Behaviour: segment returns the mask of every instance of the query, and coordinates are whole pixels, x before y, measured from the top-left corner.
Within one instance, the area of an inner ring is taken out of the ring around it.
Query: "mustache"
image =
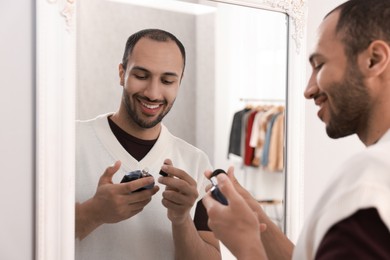
[[[147,97],[143,96],[141,96],[137,95],[136,98],[142,101],[148,102],[151,103],[161,103],[165,105],[168,103],[167,100],[163,99],[159,100],[161,99],[155,99],[153,100]]]
[[[327,99],[327,95],[325,93],[321,92],[322,93],[315,94],[313,97],[313,101],[314,99],[315,104],[317,104],[317,105],[321,103]]]
[[[326,94],[322,92],[321,93],[315,94],[313,97],[314,101],[315,100],[322,97],[326,97]]]

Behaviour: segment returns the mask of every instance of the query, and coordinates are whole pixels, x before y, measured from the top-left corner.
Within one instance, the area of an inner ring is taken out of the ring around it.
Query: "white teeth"
[[[142,105],[150,109],[155,109],[159,107],[159,105],[151,105],[144,103],[142,103]]]

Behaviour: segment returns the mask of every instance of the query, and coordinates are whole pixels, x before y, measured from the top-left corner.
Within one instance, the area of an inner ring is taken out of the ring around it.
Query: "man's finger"
[[[232,182],[233,182],[237,181],[235,176],[234,173],[234,167],[232,166],[230,166],[227,171],[227,174]]]
[[[235,189],[232,182],[231,181],[227,175],[223,174],[220,174],[215,177],[217,177],[218,187],[221,192],[229,202],[231,201],[235,201],[241,199],[242,199],[238,192]]]
[[[118,171],[121,165],[121,161],[117,160],[113,165],[106,168],[106,169],[100,178],[99,181],[98,185],[101,186],[99,185],[105,184],[112,183],[112,178],[114,174]]]
[[[145,178],[140,178],[130,182],[122,183],[120,184],[123,188],[122,192],[125,193],[130,193],[135,191],[141,188],[146,187],[152,185],[154,185],[154,178],[152,177],[143,177]]]
[[[264,223],[260,223],[259,225],[260,233],[264,232],[265,230],[266,232],[267,227],[268,226]]]
[[[208,179],[210,179],[212,175],[213,171],[209,170],[207,170],[204,172],[204,176]]]
[[[192,185],[196,185],[196,181],[188,174],[184,171],[173,166],[169,165],[163,165],[161,169],[166,173],[167,173],[169,177],[175,177],[185,181],[189,184]]]
[[[164,162],[165,165],[173,165],[172,161],[169,159],[165,159]]]
[[[202,202],[205,208],[208,209],[212,207],[212,206],[216,204],[214,203],[220,203],[214,199],[211,195],[211,193],[206,193],[204,197],[202,198]]]
[[[212,184],[210,183],[211,184],[207,184],[205,188],[206,193],[207,192],[212,188]]]

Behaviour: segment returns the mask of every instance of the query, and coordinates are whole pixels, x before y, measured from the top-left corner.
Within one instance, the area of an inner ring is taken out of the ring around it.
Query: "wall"
[[[34,157],[34,106],[35,73],[34,66],[35,61],[34,48],[34,22],[35,8],[33,0],[0,0],[0,33],[1,37],[0,46],[0,83],[1,87],[0,108],[2,115],[0,134],[0,159],[1,171],[0,206],[1,210],[0,219],[1,228],[0,237],[0,259],[34,259],[34,176],[35,172]]]
[[[357,151],[363,148],[363,147],[356,135],[338,140],[330,139],[326,134],[324,124],[317,117],[318,107],[314,105],[313,101],[307,101],[305,109],[305,118],[306,122],[305,127],[305,143],[304,154],[305,158],[304,171],[304,214],[306,218],[312,209],[326,185],[334,176],[335,169],[345,160]],[[346,1],[342,0],[308,0],[308,9],[307,54],[309,55],[315,41],[316,31],[324,16],[335,7]],[[307,78],[309,78],[311,72],[311,68],[307,62]]]

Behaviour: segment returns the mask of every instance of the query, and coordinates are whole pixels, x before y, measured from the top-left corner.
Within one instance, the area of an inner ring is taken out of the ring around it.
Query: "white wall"
[[[364,147],[360,142],[356,135],[338,140],[331,139],[326,135],[324,123],[317,118],[318,107],[314,105],[313,101],[306,102],[305,117],[306,122],[305,129],[305,145],[304,154],[305,158],[304,173],[304,213],[305,219],[314,206],[326,185],[334,176],[335,170],[340,164],[357,151]],[[344,0],[308,0],[308,7],[307,54],[310,54],[315,42],[316,31],[324,16],[335,7],[346,1]],[[307,78],[309,78],[311,69],[307,62]]]
[[[0,160],[1,170],[0,207],[1,211],[0,218],[1,229],[0,234],[0,259],[34,259],[34,176],[35,172],[34,167],[34,98],[35,81],[34,61],[34,19],[35,9],[33,0],[0,0],[0,84],[1,88],[0,101],[0,109],[2,113],[0,133]]]

